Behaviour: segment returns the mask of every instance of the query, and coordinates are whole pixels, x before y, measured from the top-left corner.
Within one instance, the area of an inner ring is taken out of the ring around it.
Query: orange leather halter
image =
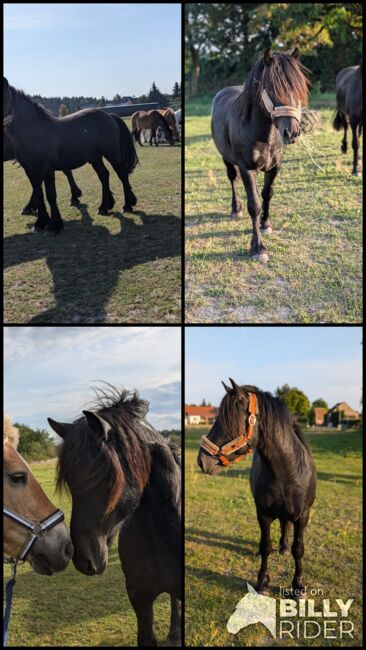
[[[253,452],[250,447],[243,453],[238,455],[230,461],[227,456],[237,451],[249,443],[253,435],[254,429],[256,422],[256,415],[258,412],[258,405],[256,395],[253,393],[249,392],[249,403],[248,412],[249,410],[248,427],[245,434],[237,437],[220,447],[215,444],[204,435],[201,438],[201,448],[205,450],[210,456],[215,457],[224,465],[227,466],[234,462],[237,462],[244,458],[247,454]]]

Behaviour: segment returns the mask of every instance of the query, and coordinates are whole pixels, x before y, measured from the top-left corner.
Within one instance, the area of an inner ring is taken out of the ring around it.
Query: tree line
[[[287,51],[296,47],[300,49],[302,62],[309,70],[313,89],[322,92],[334,90],[336,75],[340,69],[359,63],[362,52],[362,3],[185,3],[185,76],[187,84],[187,94],[196,95],[201,92],[215,91],[226,85],[241,84],[254,63],[269,46],[278,51]]]
[[[119,105],[122,103],[139,103],[158,102],[161,107],[166,106],[172,102],[181,102],[181,84],[175,82],[170,95],[162,93],[154,81],[148,93],[137,96],[123,96],[118,93],[114,95],[113,99],[109,99],[103,96],[99,98],[95,97],[74,96],[72,97],[43,97],[34,94],[33,99],[41,103],[56,115],[63,116],[86,108],[95,107],[103,107],[107,105]]]

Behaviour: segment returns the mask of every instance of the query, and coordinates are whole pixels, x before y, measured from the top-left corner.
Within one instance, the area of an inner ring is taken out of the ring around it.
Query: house
[[[185,424],[194,425],[203,425],[212,424],[216,418],[218,413],[218,408],[211,406],[197,406],[185,405]]]
[[[326,423],[328,427],[333,426],[344,426],[352,424],[360,419],[360,413],[354,410],[345,402],[338,403],[329,410],[326,415]]]
[[[314,425],[317,426],[324,426],[325,422],[325,418],[327,411],[327,409],[323,407],[314,407]]]

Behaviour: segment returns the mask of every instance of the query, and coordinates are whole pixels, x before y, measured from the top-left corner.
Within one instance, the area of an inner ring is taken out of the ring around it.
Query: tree
[[[206,402],[207,401],[203,398],[201,403],[200,406],[207,406]]]
[[[59,117],[64,117],[64,116],[69,114],[70,111],[69,110],[67,106],[63,103],[60,105],[59,112]]]
[[[106,100],[104,96],[102,96],[100,100],[98,102],[99,106],[104,107],[106,106]]]
[[[302,391],[297,388],[291,388],[287,383],[283,386],[277,388],[275,393],[277,397],[280,397],[285,403],[290,411],[295,415],[302,418],[307,420],[310,408],[310,402],[308,398]]]
[[[173,99],[178,99],[180,96],[180,87],[178,82],[175,82],[173,87],[172,94]]]
[[[149,92],[148,99],[149,101],[153,102],[157,102],[161,105],[163,106],[167,104],[167,100],[166,96],[162,94],[156,85],[154,81]]]
[[[14,424],[19,430],[19,437],[18,452],[27,460],[42,460],[55,457],[56,453],[56,446],[54,441],[46,430],[36,428],[36,429],[20,424],[16,423]]]

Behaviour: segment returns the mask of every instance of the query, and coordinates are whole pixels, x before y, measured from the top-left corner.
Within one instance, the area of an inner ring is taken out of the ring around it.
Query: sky
[[[85,96],[113,98],[115,94],[137,96],[148,93],[154,81],[162,93],[171,93],[175,82],[181,80],[181,3],[146,3],[42,4],[4,3],[4,73],[10,84],[32,95],[37,94],[44,96]]]
[[[158,430],[181,428],[181,329],[177,327],[5,327],[4,344],[4,355],[5,413],[9,414],[13,421],[35,428],[42,428],[52,433],[47,421],[47,417],[62,421],[72,421],[81,415],[83,410],[94,397],[91,386],[97,386],[97,380],[106,381],[119,388],[138,389],[140,396],[150,401],[150,409],[147,418]]]
[[[185,346],[186,367],[185,394],[186,403],[200,404],[203,398],[217,407],[224,395],[221,380],[228,384],[228,377],[232,378],[239,384],[252,384],[263,390],[274,392],[276,388],[286,383],[303,391],[311,401],[322,397],[331,408],[338,402],[345,401],[357,411],[361,411],[362,357],[362,328],[358,327],[196,327],[186,327]]]

